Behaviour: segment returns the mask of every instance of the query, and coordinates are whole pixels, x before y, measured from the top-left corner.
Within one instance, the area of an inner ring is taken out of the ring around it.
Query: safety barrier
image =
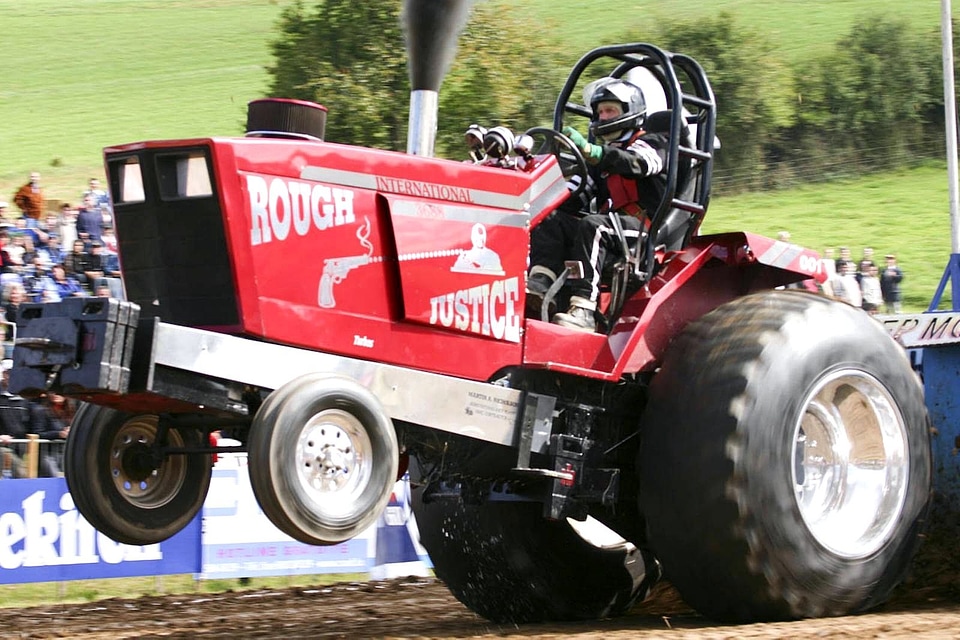
[[[221,455],[213,471],[210,489],[202,513],[181,532],[160,544],[139,546],[121,544],[96,531],[77,511],[63,477],[0,481],[0,584],[179,574],[194,574],[198,579],[273,576],[277,575],[369,572],[371,576],[426,575],[431,565],[425,551],[415,539],[398,540],[399,528],[388,531],[389,540],[377,542],[385,526],[395,526],[403,522],[403,532],[416,531],[409,507],[409,483],[405,478],[396,484],[393,501],[379,524],[346,543],[332,546],[311,546],[296,541],[277,530],[258,507],[249,482],[245,454]],[[406,550],[401,558],[389,550],[398,545]]]
[[[35,434],[28,434],[26,438],[9,440],[0,445],[0,478],[23,478],[58,477],[62,475],[65,440],[55,440],[43,439]]]

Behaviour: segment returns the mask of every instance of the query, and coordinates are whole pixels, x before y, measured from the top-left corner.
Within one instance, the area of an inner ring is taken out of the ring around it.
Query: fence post
[[[26,454],[27,478],[37,478],[39,465],[39,435],[35,434],[27,434],[28,441]]]

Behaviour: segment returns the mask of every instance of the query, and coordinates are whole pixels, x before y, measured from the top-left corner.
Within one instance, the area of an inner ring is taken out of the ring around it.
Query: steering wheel
[[[575,189],[571,191],[571,197],[578,197],[587,186],[589,174],[587,164],[581,151],[567,136],[556,130],[545,127],[535,127],[523,132],[535,140],[542,139],[543,141],[534,153],[538,155],[552,154],[557,158],[562,174],[567,180],[569,185],[571,179],[575,176],[579,176],[579,181]]]

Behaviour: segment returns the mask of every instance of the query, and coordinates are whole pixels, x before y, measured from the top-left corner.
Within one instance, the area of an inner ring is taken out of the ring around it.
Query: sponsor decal
[[[469,190],[465,188],[447,185],[405,179],[376,176],[376,190],[393,193],[467,203],[472,203],[473,199]]]
[[[251,242],[253,246],[287,239],[292,233],[297,236],[304,236],[312,230],[322,231],[335,227],[354,223],[354,193],[351,189],[289,179],[247,174],[246,180],[251,212]]]
[[[946,312],[890,316],[876,316],[890,335],[906,347],[913,347],[943,344],[960,343],[960,314]]]
[[[44,511],[45,490],[32,493],[20,502],[20,512],[7,512],[0,514],[0,569],[11,569],[68,565],[86,565],[99,563],[118,564],[122,562],[153,561],[164,560],[160,545],[135,546],[118,543],[98,531],[80,516],[69,493],[65,493],[60,497],[59,506],[61,512]]]

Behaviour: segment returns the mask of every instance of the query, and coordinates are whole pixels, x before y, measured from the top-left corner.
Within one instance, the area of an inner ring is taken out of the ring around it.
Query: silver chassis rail
[[[370,389],[379,400],[390,418],[506,446],[519,446],[520,415],[523,411],[522,392],[514,389],[394,366],[237,337],[160,322],[156,325],[146,383],[147,390],[152,392],[155,367],[159,366],[273,390],[304,374],[319,372],[347,376]]]

